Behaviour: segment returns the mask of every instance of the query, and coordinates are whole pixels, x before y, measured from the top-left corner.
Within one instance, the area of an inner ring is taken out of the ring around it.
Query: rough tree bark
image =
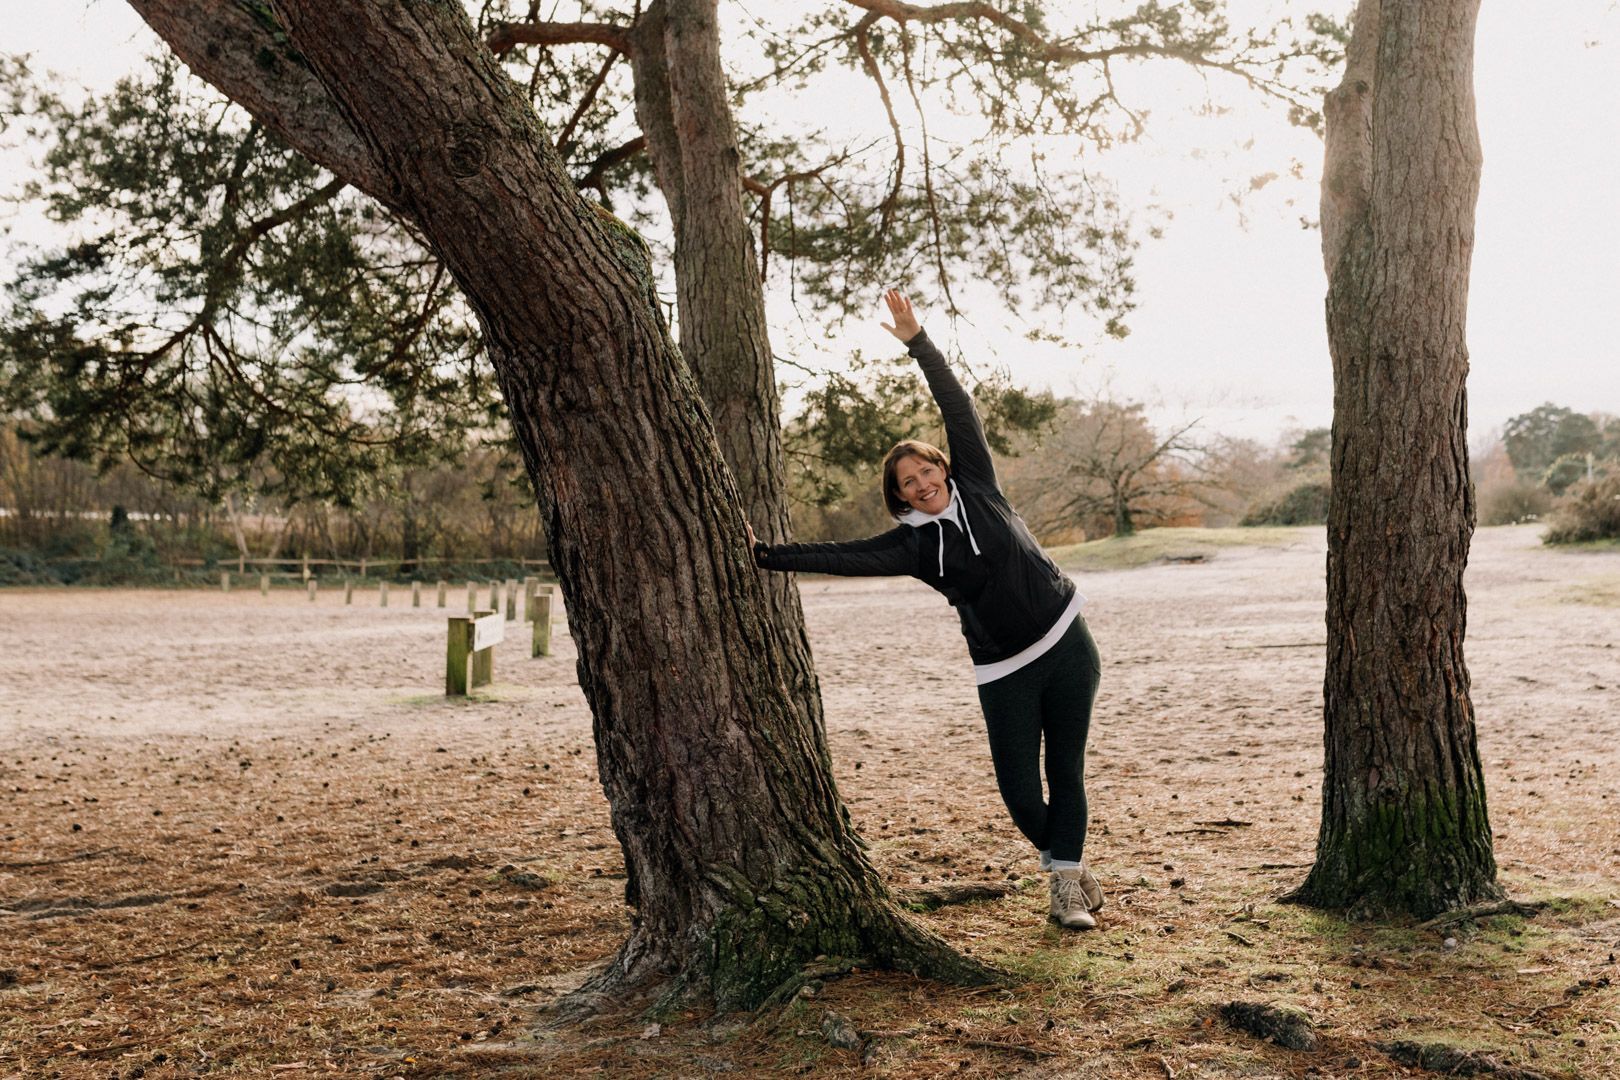
[[[226,0],[204,5],[204,24],[175,14],[198,0],[131,0],[188,65],[216,86],[252,84],[251,76],[217,67],[247,57],[261,69],[306,63],[331,108],[363,146],[373,173],[352,183],[381,182],[383,196],[419,227],[452,272],[478,315],[540,505],[580,654],[579,677],[593,711],[600,774],[632,883],[627,898],[635,909],[629,939],[590,989],[601,991],[681,980],[725,1008],[751,1006],[818,954],[857,956],[903,970],[972,982],[994,977],[895,910],[850,828],[818,733],[791,696],[790,642],[765,611],[760,579],[744,546],[737,493],[719,455],[709,417],[659,315],[649,264],[639,238],[580,199],[521,94],[482,47],[460,7],[379,0],[280,0],[272,6],[287,41],[258,26],[256,43],[235,49],[207,48],[217,31],[205,18],[237,9]],[[252,111],[259,91],[251,86],[237,100]],[[294,139],[293,145],[318,161],[326,157]]]
[[[674,226],[674,260],[680,349],[694,372],[716,428],[721,450],[742,494],[744,514],[761,538],[776,544],[792,539],[780,425],[780,406],[756,250],[744,210],[741,159],[721,56],[716,0],[653,0],[628,33],[637,118]],[[795,642],[788,655],[792,694],[819,730],[822,703],[805,632],[799,594],[791,575],[767,574],[763,583],[769,608]]]
[[[1323,806],[1316,862],[1294,899],[1361,915],[1408,913],[1423,916],[1499,895],[1463,647],[1466,604],[1462,581],[1475,517],[1465,444],[1466,306],[1481,160],[1472,92],[1473,32],[1480,0],[1362,0],[1357,10],[1345,79],[1326,99],[1327,149],[1322,201],[1323,247],[1329,282],[1326,310],[1335,386],[1329,538]]]

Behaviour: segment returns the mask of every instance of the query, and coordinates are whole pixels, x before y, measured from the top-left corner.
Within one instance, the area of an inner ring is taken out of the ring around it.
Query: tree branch
[[[950,22],[985,22],[993,25],[1023,44],[1033,58],[1040,62],[1067,65],[1105,61],[1114,58],[1162,58],[1226,72],[1242,79],[1256,90],[1294,105],[1301,104],[1299,96],[1276,81],[1262,77],[1237,62],[1217,59],[1195,49],[1143,42],[1088,48],[1048,39],[1028,23],[985,2],[949,2],[931,5],[919,5],[893,0],[844,0],[849,4],[868,13],[861,19],[888,18],[903,25],[908,22],[935,24]]]
[[[132,7],[197,76],[210,83],[292,147],[393,210],[401,209],[392,186],[365,145],[296,51],[290,48],[263,6],[236,0],[129,0]]]
[[[903,71],[911,99],[919,117],[922,149],[924,187],[933,238],[933,247],[941,290],[947,305],[947,313],[954,318],[959,312],[953,298],[944,254],[939,211],[933,180],[926,115],[918,93],[911,63],[911,43],[909,34],[902,30],[903,38],[902,51]]]
[[[486,37],[486,44],[498,58],[518,45],[533,44],[549,46],[568,44],[595,44],[608,46],[618,52],[628,54],[633,47],[628,27],[607,23],[593,23],[514,22],[497,24]]]
[[[555,142],[559,155],[566,159],[574,131],[586,112],[594,102],[614,64],[625,54],[615,48],[610,53],[588,86],[571,116],[559,133]]]
[[[773,198],[776,190],[783,186],[810,179],[820,179],[825,171],[847,160],[853,155],[850,150],[813,169],[794,172],[779,176],[768,184],[755,178],[743,175],[741,179],[744,190],[759,197],[761,202],[760,245],[760,276],[762,283],[766,278],[770,251],[769,230]]]
[[[866,72],[875,82],[895,139],[896,153],[895,169],[892,185],[881,206],[878,234],[880,245],[885,238],[900,191],[905,162],[905,145],[901,128],[894,110],[888,89],[870,48],[869,29],[877,20],[876,16],[869,14],[861,19],[854,31],[856,46]]]
[[[640,135],[617,147],[605,151],[594,160],[584,176],[577,181],[576,187],[580,189],[594,187],[601,192],[605,174],[613,168],[646,150],[647,146],[647,139],[645,135]]]

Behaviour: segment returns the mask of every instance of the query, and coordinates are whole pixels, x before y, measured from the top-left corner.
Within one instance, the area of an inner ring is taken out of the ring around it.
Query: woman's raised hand
[[[915,315],[910,301],[897,288],[885,291],[884,298],[894,322],[881,324],[884,328],[904,343],[915,336],[922,329]]]

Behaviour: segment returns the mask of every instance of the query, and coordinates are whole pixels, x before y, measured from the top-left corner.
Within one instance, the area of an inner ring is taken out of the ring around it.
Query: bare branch
[[[933,237],[933,246],[940,285],[947,304],[947,313],[954,318],[959,312],[951,291],[949,274],[946,268],[939,211],[933,181],[926,113],[923,109],[912,70],[910,34],[903,32],[902,62],[906,83],[920,121],[925,195]]]
[[[595,100],[613,66],[625,54],[615,48],[610,53],[586,89],[574,111],[559,133],[555,142],[559,155],[566,159],[576,127]]]
[[[870,14],[861,19],[855,29],[855,40],[864,68],[876,85],[893,133],[896,147],[896,158],[892,185],[881,206],[878,234],[881,242],[887,235],[889,226],[900,192],[905,163],[905,144],[901,128],[894,110],[888,88],[870,47],[869,30],[877,18]]]

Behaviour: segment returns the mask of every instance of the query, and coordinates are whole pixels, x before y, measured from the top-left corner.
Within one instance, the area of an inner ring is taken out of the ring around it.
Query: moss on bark
[[[1419,792],[1368,800],[1361,813],[1339,823],[1321,839],[1315,865],[1306,880],[1288,899],[1294,902],[1345,911],[1354,919],[1399,914],[1427,918],[1455,908],[1501,897],[1492,850],[1483,788],[1470,791],[1444,790],[1430,783]]]

